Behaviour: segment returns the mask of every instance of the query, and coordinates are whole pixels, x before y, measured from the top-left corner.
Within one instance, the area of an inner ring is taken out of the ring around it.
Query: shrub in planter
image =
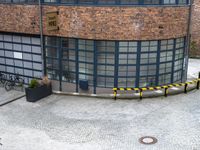
[[[39,86],[39,83],[37,79],[32,79],[29,85],[29,88],[35,88]]]
[[[43,98],[52,94],[52,89],[50,80],[46,77],[43,77],[43,79],[39,81],[35,79],[32,79],[30,83],[28,88],[25,89],[26,95],[26,97],[27,101],[31,102],[35,102],[41,99],[42,98]]]

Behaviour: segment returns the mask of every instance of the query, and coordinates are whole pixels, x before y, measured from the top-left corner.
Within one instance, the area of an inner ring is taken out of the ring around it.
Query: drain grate
[[[144,144],[149,145],[157,143],[158,140],[154,137],[150,136],[143,136],[145,137],[141,137],[139,140],[140,143]]]

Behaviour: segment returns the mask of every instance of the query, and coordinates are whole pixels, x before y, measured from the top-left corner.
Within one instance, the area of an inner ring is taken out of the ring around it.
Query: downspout
[[[185,59],[186,63],[185,61],[186,67],[186,69],[185,67],[186,71],[186,81],[187,79],[188,65],[189,54],[191,41],[191,33],[190,35],[191,31],[191,27],[192,15],[192,7],[194,0],[190,0],[189,9],[188,23],[187,32],[187,36],[186,41],[187,39],[186,43],[187,41],[186,52],[186,61]]]
[[[43,35],[43,24],[42,13],[42,9],[41,0],[38,0],[39,4],[39,21],[40,35],[40,43],[41,47],[42,61],[42,69],[43,67],[42,71],[42,75],[45,76],[46,75],[45,64],[45,54],[44,50]]]

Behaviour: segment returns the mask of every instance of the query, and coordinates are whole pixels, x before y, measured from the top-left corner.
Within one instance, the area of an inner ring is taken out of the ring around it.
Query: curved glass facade
[[[185,81],[185,70],[186,66],[185,55],[186,47],[185,49],[186,38],[184,37],[173,39],[164,40],[146,41],[107,41],[91,40],[68,38],[49,37],[45,37],[46,63],[46,72],[50,79],[57,80],[61,82],[68,82],[78,84],[80,80],[87,80],[90,87],[101,87],[105,88],[122,87],[140,87],[153,86]]]

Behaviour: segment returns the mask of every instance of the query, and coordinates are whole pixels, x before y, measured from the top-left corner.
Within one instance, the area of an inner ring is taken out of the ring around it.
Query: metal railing
[[[115,101],[117,98],[117,91],[135,91],[139,93],[139,98],[142,99],[143,97],[143,92],[146,91],[152,91],[164,89],[164,96],[167,97],[169,93],[169,89],[173,87],[184,87],[184,93],[187,93],[188,89],[188,85],[192,84],[196,84],[196,89],[199,89],[200,87],[200,71],[198,77],[198,78],[188,82],[182,83],[175,83],[167,85],[160,86],[150,87],[134,88],[113,88],[113,93]]]

